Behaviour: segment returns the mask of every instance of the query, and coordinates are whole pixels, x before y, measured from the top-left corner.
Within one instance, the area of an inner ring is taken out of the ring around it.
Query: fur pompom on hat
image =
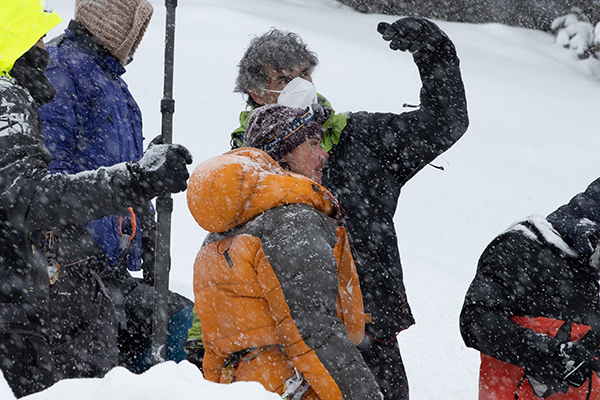
[[[116,58],[125,66],[132,57],[142,39],[153,13],[153,6],[146,0],[76,0],[75,9],[75,21],[82,25]]]
[[[321,125],[317,123],[313,115],[309,111],[296,108],[288,107],[277,104],[273,104],[260,107],[253,112],[248,122],[244,140],[245,146],[261,149],[271,156],[276,161],[278,161],[305,141],[311,138],[316,137],[322,138],[323,134],[323,129]]]

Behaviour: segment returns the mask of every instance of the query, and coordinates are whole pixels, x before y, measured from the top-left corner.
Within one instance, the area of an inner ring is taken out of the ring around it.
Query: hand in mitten
[[[450,48],[446,50],[454,50],[452,43],[445,33],[435,24],[427,19],[412,17],[407,17],[398,20],[391,24],[384,22],[379,23],[377,29],[385,41],[390,41],[390,48],[393,50],[409,51],[410,53],[423,52],[428,52],[432,53],[442,49],[446,46]]]
[[[141,159],[137,162],[128,163],[128,166],[133,176],[134,183],[143,194],[146,199],[149,199],[169,193],[175,193],[183,191],[187,188],[187,180],[189,176],[186,165],[192,163],[192,157],[190,153],[184,146],[176,144],[159,144],[151,143],[144,153]]]

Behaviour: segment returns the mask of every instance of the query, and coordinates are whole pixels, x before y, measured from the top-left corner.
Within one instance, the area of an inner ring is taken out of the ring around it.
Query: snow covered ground
[[[442,22],[437,22],[456,43],[467,91],[471,127],[462,139],[434,163],[445,168],[444,172],[428,166],[406,185],[399,203],[396,221],[408,295],[418,324],[398,335],[414,399],[477,399],[478,353],[465,347],[458,331],[458,318],[465,292],[475,272],[478,257],[490,240],[516,220],[533,213],[548,214],[583,189],[600,174],[600,61],[578,60],[574,52],[561,49],[550,34],[495,24],[479,25]],[[236,65],[252,36],[276,27],[299,33],[319,57],[321,62],[313,77],[318,90],[327,97],[338,111],[402,111],[402,103],[417,104],[420,85],[417,70],[408,54],[391,51],[376,31],[377,22],[396,20],[389,16],[358,14],[330,0],[181,0],[177,9],[175,84],[175,140],[189,147],[197,163],[229,149],[229,133],[238,126],[237,118],[245,103],[241,95],[233,93]],[[31,400],[128,399],[276,399],[257,384],[244,383],[222,386],[206,382],[190,363],[158,365],[139,377],[117,368],[102,379],[62,381],[44,392],[30,396]],[[159,102],[162,97],[165,7],[162,0],[151,0],[156,10],[147,34],[125,76],[144,113],[146,138],[151,138],[160,132]],[[205,234],[196,224],[186,208],[184,195],[176,195],[173,222],[171,288],[192,298],[192,262]],[[66,21],[48,35],[49,39],[59,33],[73,14],[74,0],[48,0]],[[0,379],[0,399],[14,398],[5,383]]]

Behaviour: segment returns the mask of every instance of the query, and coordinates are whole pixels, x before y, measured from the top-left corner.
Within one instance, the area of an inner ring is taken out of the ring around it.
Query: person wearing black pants
[[[460,70],[460,63],[453,43],[439,27],[425,18],[401,18],[391,24],[383,22],[376,28],[391,49],[410,52],[421,76],[420,106],[411,111],[398,114],[365,112],[336,113],[327,99],[317,93],[312,81],[312,73],[318,62],[316,54],[308,49],[297,34],[274,29],[252,40],[240,62],[235,91],[247,95],[247,108],[239,115],[241,126],[231,134],[232,148],[242,147],[248,119],[254,111],[265,105],[274,103],[299,108],[311,107],[318,115],[325,132],[320,146],[329,153],[329,158],[323,173],[323,185],[330,190],[346,211],[347,217],[344,224],[348,232],[359,276],[365,311],[371,317],[365,328],[366,337],[360,347],[363,356],[374,372],[388,400],[408,399],[408,385],[396,336],[415,322],[407,299],[393,219],[402,187],[411,178],[460,139],[469,125],[465,92]],[[188,337],[201,354],[199,327],[195,324]],[[199,359],[192,348],[189,359]],[[389,80],[402,80],[395,76]]]

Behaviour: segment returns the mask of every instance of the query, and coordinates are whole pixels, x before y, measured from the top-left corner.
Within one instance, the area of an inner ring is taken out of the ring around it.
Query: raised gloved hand
[[[454,51],[454,47],[451,41],[445,33],[434,23],[424,18],[411,17],[407,17],[398,20],[391,24],[384,22],[379,23],[377,29],[385,41],[390,41],[390,49],[395,50],[408,51],[411,53],[430,53]]]
[[[186,165],[193,163],[191,153],[184,146],[176,144],[159,144],[160,140],[155,138],[150,144],[139,161],[129,162],[128,167],[133,177],[134,184],[145,199],[149,199],[169,193],[175,193],[183,191],[187,188],[187,180],[189,176]]]

